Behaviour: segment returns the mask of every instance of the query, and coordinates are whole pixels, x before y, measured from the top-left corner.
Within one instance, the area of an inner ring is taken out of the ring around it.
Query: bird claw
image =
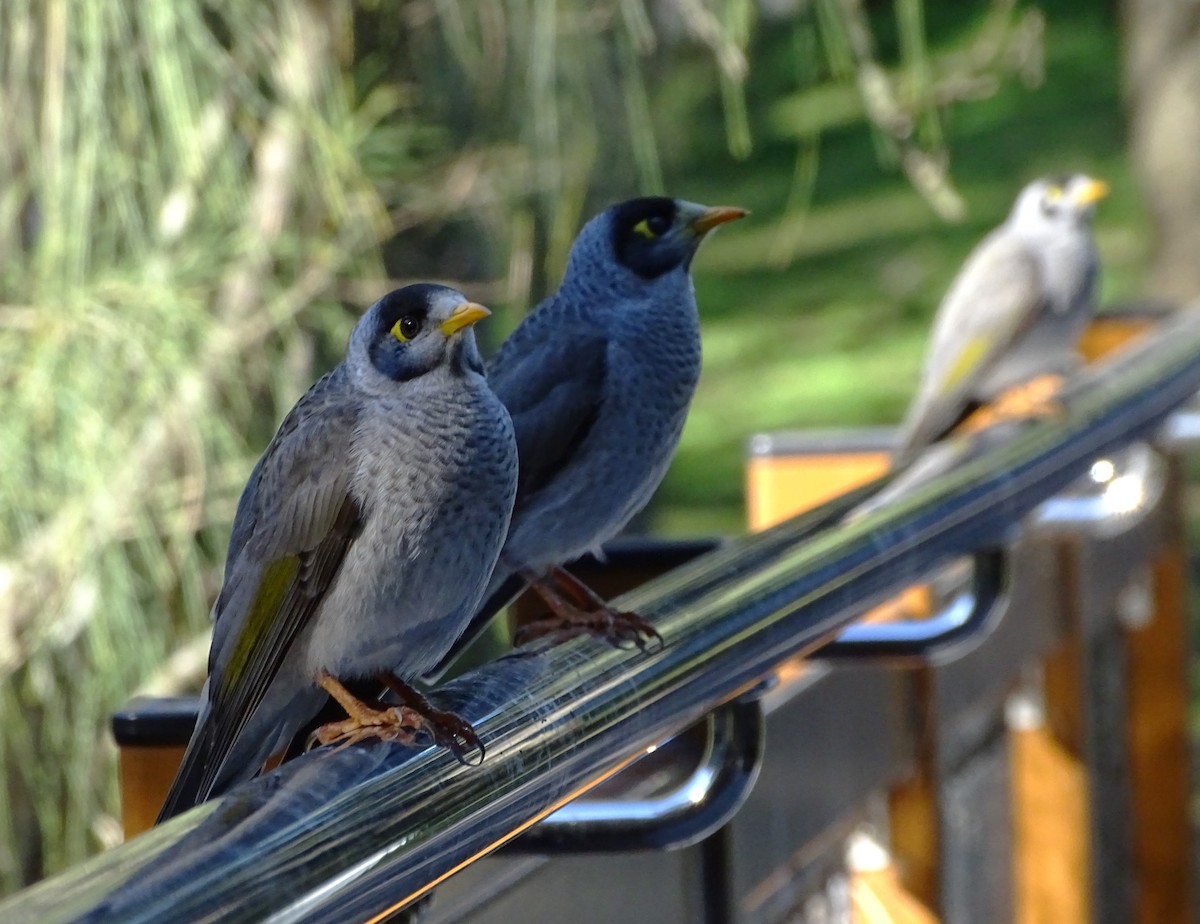
[[[305,749],[310,750],[317,746],[336,745],[335,752],[372,738],[414,747],[422,745],[422,738],[435,745],[446,747],[460,763],[466,766],[479,766],[486,754],[486,749],[470,724],[455,713],[434,709],[427,715],[406,706],[392,706],[385,709],[370,711],[369,716],[361,718],[349,718],[320,726],[308,738]],[[478,761],[473,761],[467,756],[478,750]]]
[[[646,654],[657,654],[663,650],[665,643],[661,635],[651,624],[638,614],[630,611],[620,611],[608,610],[610,621],[610,633],[607,637],[618,647],[624,647],[625,643],[631,643],[639,651]]]
[[[666,646],[662,636],[649,622],[634,612],[617,610],[604,606],[592,610],[572,609],[572,611],[530,622],[518,630],[514,638],[515,644],[520,646],[538,639],[546,639],[551,646],[585,634],[607,642],[617,648],[627,650],[634,648],[644,653],[656,654]]]
[[[384,709],[369,709],[359,716],[328,723],[321,726],[311,733],[306,742],[305,751],[316,747],[337,744],[335,750],[339,751],[356,743],[373,738],[410,745],[417,745],[417,734],[423,729],[420,715],[407,707],[397,706]]]
[[[486,757],[486,749],[470,723],[455,713],[443,710],[435,710],[432,715],[425,716],[426,724],[423,730],[432,738],[435,744],[446,747],[460,763],[466,766],[479,766]],[[466,755],[478,750],[478,761],[472,762]]]

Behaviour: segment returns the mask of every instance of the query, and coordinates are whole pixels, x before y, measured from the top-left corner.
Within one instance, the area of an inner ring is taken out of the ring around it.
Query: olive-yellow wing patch
[[[979,366],[991,345],[989,336],[977,336],[966,342],[955,359],[951,363],[938,387],[938,394],[944,395],[958,388]]]
[[[312,618],[330,588],[361,525],[362,512],[357,502],[349,495],[343,501],[330,531],[313,549],[275,559],[263,566],[246,618],[242,621],[228,662],[210,690],[211,705],[198,739],[192,743],[159,818],[174,814],[177,806],[187,806],[203,799],[211,792],[224,762],[264,698],[298,635]]]

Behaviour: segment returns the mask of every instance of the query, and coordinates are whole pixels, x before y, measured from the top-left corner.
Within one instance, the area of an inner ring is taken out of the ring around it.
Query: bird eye
[[[634,227],[633,231],[647,240],[653,240],[663,235],[669,228],[670,224],[667,218],[661,215],[656,215],[649,218],[640,220]]]
[[[1058,212],[1064,194],[1062,187],[1055,185],[1051,185],[1046,188],[1040,202],[1041,213],[1046,216],[1053,216]]]
[[[412,339],[419,334],[422,326],[422,322],[420,318],[414,315],[405,315],[396,322],[391,329],[391,332],[399,342],[406,342]]]

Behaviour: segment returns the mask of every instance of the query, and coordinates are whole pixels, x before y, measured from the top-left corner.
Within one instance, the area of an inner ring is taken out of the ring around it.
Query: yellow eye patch
[[[1055,186],[1051,186],[1047,188],[1045,195],[1047,201],[1051,203],[1056,203],[1062,198],[1063,194],[1061,187]]]
[[[390,331],[393,336],[401,343],[407,342],[417,335],[420,331],[422,326],[419,319],[411,315],[406,315],[398,320],[392,327]]]
[[[651,240],[655,239],[658,235],[650,228],[648,219],[642,219],[633,227],[633,231],[644,238]]]

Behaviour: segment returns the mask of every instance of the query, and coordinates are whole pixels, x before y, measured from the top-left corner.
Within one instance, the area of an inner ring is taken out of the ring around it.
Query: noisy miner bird
[[[471,326],[490,312],[450,288],[420,283],[392,292],[373,305],[354,327],[345,360],[313,386],[289,412],[252,473],[237,508],[222,588],[214,607],[214,633],[200,718],[159,819],[169,817],[252,775],[318,712],[327,692],[345,708],[349,719],[321,728],[318,740],[348,742],[375,735],[412,743],[420,730],[442,743],[479,745],[466,721],[435,709],[404,682],[436,663],[475,613],[506,536],[517,485],[517,451],[509,415],[488,386]],[[399,693],[403,706],[383,709],[360,702],[341,683],[364,678],[384,683]]]
[[[562,286],[524,319],[488,364],[488,380],[512,416],[521,461],[517,499],[510,531],[482,610],[437,670],[449,663],[486,625],[494,614],[530,583],[556,615],[545,624],[525,628],[518,641],[544,634],[570,635],[585,631],[614,641],[645,642],[658,634],[635,614],[615,612],[561,566],[613,538],[649,500],[665,474],[678,443],[701,367],[700,327],[690,272],[691,260],[704,237],[717,226],[748,214],[743,208],[705,206],[673,198],[646,197],[615,204],[587,223],[573,244]]]
[[[922,449],[958,427],[975,409],[992,403],[1003,417],[1004,396],[1021,386],[1033,388],[1025,395],[1045,412],[1048,399],[1078,363],[1077,343],[1093,312],[1099,262],[1090,227],[1096,203],[1109,192],[1106,183],[1078,174],[1061,178],[1036,180],[1022,190],[1008,218],[974,249],[939,307],[919,389],[902,425],[895,464],[909,463]],[[1030,414],[1031,407],[1016,400],[1011,406],[1017,414]]]

